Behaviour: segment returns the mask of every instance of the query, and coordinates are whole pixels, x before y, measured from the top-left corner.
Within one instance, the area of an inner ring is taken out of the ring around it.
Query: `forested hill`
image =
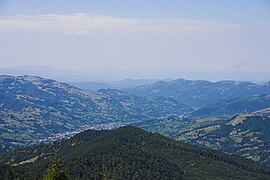
[[[211,150],[196,147],[164,137],[158,134],[154,134],[135,127],[123,127],[116,130],[108,131],[103,131],[89,130],[79,134],[68,140],[56,142],[52,145],[41,145],[34,147],[22,148],[4,155],[0,158],[1,160],[0,179],[42,179],[44,173],[46,168],[56,154],[62,160],[62,169],[66,172],[69,179],[101,179],[105,176],[109,179],[199,179],[266,179],[270,176],[270,172],[269,168],[261,166],[253,161]]]
[[[232,116],[236,114],[243,113],[241,114],[251,113],[259,110],[266,109],[270,107],[270,95],[268,94],[260,94],[258,95],[250,96],[246,97],[242,97],[231,99],[224,101],[220,101],[216,103],[208,105],[205,106],[201,108],[190,113],[190,116],[194,118],[192,119],[207,117],[212,117],[223,116],[227,117]]]
[[[250,82],[224,81],[214,82],[199,80],[194,80],[176,79],[178,80],[164,81],[159,81],[155,83],[148,85],[141,86],[133,88],[129,88],[122,90],[128,93],[144,97],[171,97],[192,107],[199,108],[222,101],[230,100],[236,98],[247,97],[262,94],[270,94],[270,82],[262,84],[258,84]]]

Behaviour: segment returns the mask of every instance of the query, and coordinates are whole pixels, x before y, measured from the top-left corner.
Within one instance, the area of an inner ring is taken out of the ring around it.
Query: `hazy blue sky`
[[[140,0],[26,0],[0,0],[0,68],[13,66],[34,65],[49,66],[57,68],[76,69],[111,69],[134,70],[163,70],[184,71],[195,70],[218,71],[269,71],[270,63],[270,0],[264,0]]]

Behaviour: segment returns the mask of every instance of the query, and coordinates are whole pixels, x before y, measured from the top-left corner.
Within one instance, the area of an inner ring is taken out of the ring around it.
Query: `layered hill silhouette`
[[[147,97],[170,97],[175,99],[197,109],[206,106],[220,102],[229,101],[234,99],[253,96],[261,94],[270,94],[270,84],[269,82],[262,84],[257,84],[249,82],[225,81],[214,82],[198,80],[195,81],[193,80],[177,79],[179,80],[165,81],[161,81],[148,85],[141,86],[133,88],[129,88],[122,90],[124,91],[138,96]]]
[[[0,78],[0,129],[1,135],[0,144],[1,142],[0,152],[8,149],[17,145],[22,145],[37,139],[45,138],[49,136],[53,136],[57,134],[76,130],[81,127],[87,125],[114,122],[122,122],[126,124],[132,122],[147,120],[154,118],[159,118],[168,116],[172,114],[181,114],[191,110],[191,108],[171,98],[146,98],[130,95],[120,91],[111,89],[92,91],[81,90],[67,84],[48,79],[32,76],[6,76],[2,75]]]
[[[217,103],[207,105],[197,110],[191,112],[189,116],[193,118],[193,119],[207,117],[218,117],[216,116],[223,117],[228,117],[241,113],[250,113],[255,111],[259,111],[263,109],[265,109],[265,110],[270,107],[270,94],[258,94],[258,95],[243,97],[236,98],[217,102]]]
[[[247,82],[226,81],[214,83],[203,81],[189,81],[181,79],[176,81],[160,82],[128,90],[122,91],[111,89],[101,89],[96,91],[82,90],[67,84],[48,79],[32,76],[0,76],[0,154],[15,147],[44,142],[44,138],[54,137],[45,142],[49,142],[63,138],[62,134],[74,133],[64,138],[69,138],[74,134],[97,125],[109,125],[105,128],[112,128],[130,124],[134,124],[141,127],[193,145],[204,147],[239,155],[266,164],[270,164],[269,149],[270,136],[269,113],[270,102],[269,89],[269,82],[261,85]],[[18,164],[35,160],[36,157],[40,158],[40,154],[10,164]],[[147,94],[141,94],[140,88],[144,92],[146,86]],[[140,90],[138,94],[130,91]],[[154,87],[150,92],[148,87]],[[109,124],[116,123],[115,127]]]
[[[253,161],[207,149],[204,149],[178,142],[160,135],[151,133],[138,128],[129,126],[110,131],[104,131],[89,130],[76,135],[72,139],[56,142],[50,145],[41,145],[32,147],[24,148],[9,152],[1,157],[0,175],[1,179],[42,179],[46,168],[56,156],[62,160],[62,167],[67,173],[68,179],[101,179],[105,176],[109,179],[267,179],[270,174],[269,168],[260,165]]]

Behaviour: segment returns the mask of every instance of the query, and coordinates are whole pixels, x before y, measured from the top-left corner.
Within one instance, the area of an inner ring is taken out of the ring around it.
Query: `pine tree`
[[[55,158],[52,162],[52,164],[47,168],[44,178],[46,180],[67,180],[67,176],[65,171],[62,169],[61,164],[61,160],[59,158]]]

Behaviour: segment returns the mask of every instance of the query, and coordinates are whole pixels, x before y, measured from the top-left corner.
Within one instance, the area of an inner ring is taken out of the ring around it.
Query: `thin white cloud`
[[[166,33],[170,33],[175,32],[180,33],[194,31],[216,31],[220,32],[229,31],[234,31],[240,28],[242,26],[238,24],[225,23],[206,21],[185,20],[171,19],[147,19],[125,18],[105,16],[97,16],[79,13],[80,14],[61,15],[57,14],[37,15],[23,15],[4,17],[0,17],[0,31],[13,32],[26,32],[49,33],[63,33],[71,35],[88,36],[97,33],[113,33],[117,32],[124,33],[136,33],[140,32],[145,33],[151,32]]]
[[[91,34],[87,31],[79,30],[75,31],[71,31],[67,32],[68,35],[72,35],[83,36],[88,36]]]

